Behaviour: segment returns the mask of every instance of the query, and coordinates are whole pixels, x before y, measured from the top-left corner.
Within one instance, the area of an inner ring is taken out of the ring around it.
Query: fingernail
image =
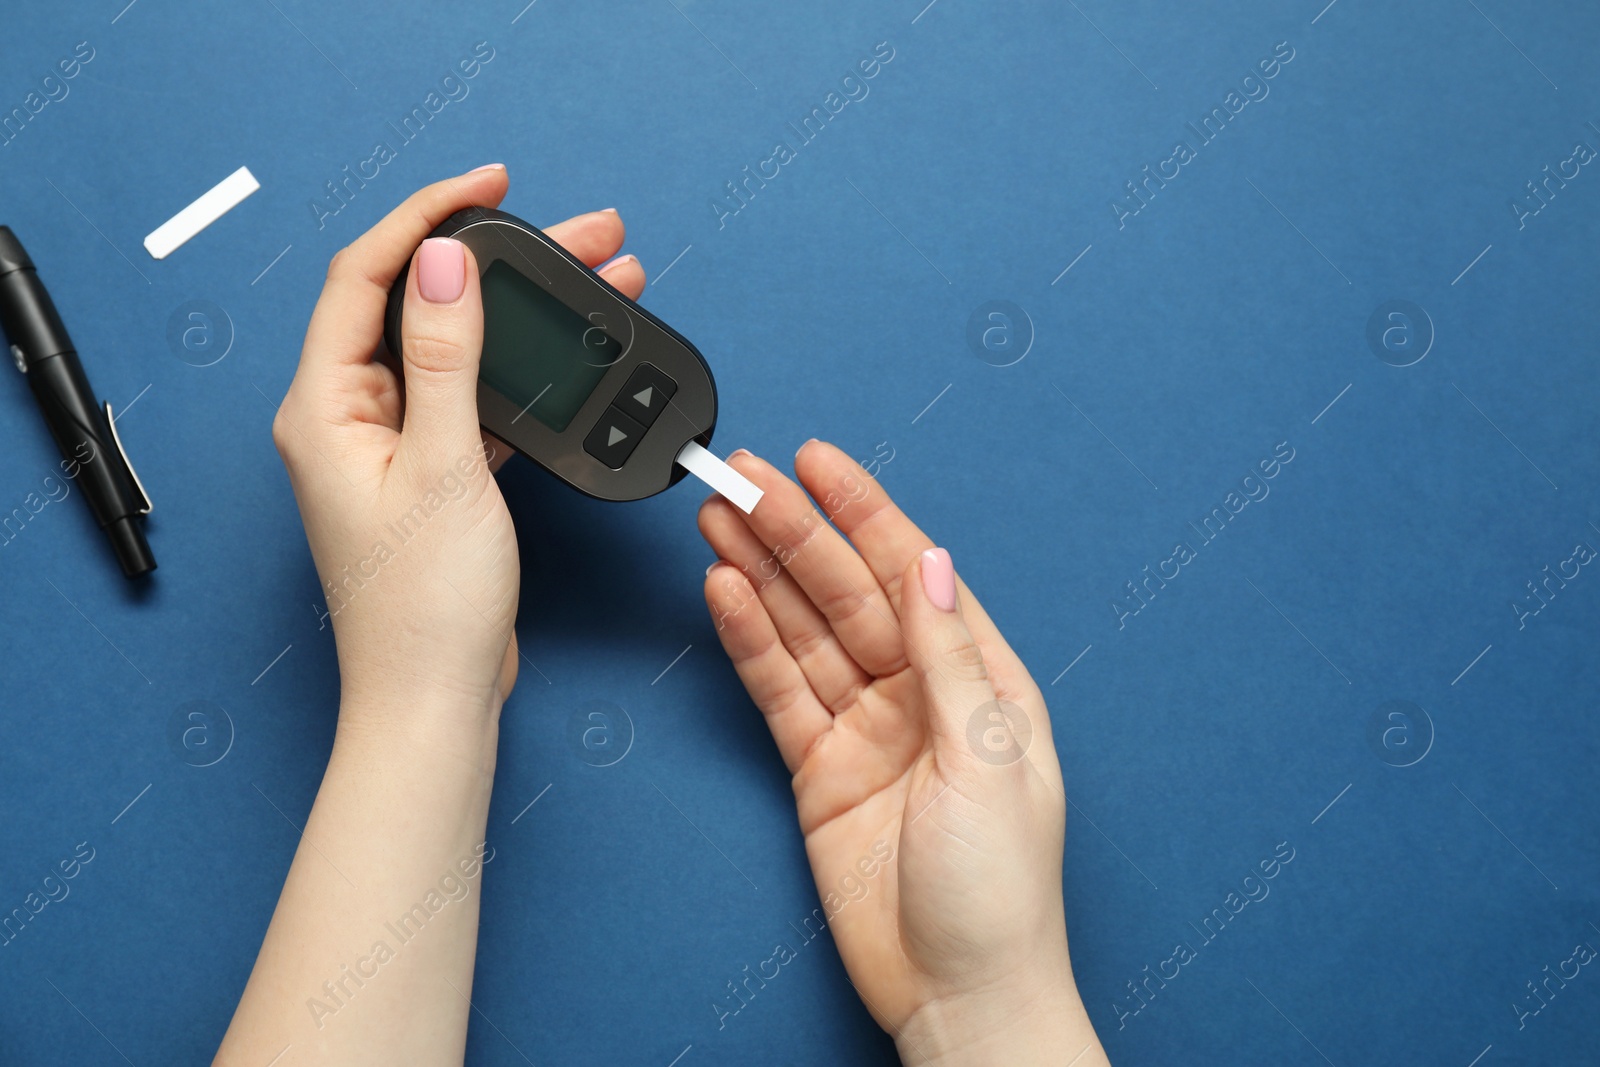
[[[804,449],[818,439],[814,438],[809,438],[798,448],[795,454],[796,459]]]
[[[492,163],[473,168],[469,173],[474,173],[485,170],[498,169],[505,170],[504,164],[498,163]]]
[[[953,563],[949,552],[941,547],[923,551],[921,555],[921,573],[924,589],[930,601],[941,611],[952,612],[956,607],[956,590]]]
[[[730,462],[735,458],[740,456],[753,457],[753,454],[744,448],[739,448],[729,454],[728,459]]]
[[[636,257],[632,254],[624,254],[609,262],[599,269],[601,273],[617,266],[630,262],[637,262]]]
[[[418,258],[418,291],[424,300],[436,304],[451,303],[459,299],[464,289],[465,267],[463,247],[460,242],[449,238],[430,238],[423,242]]]
[[[705,573],[707,576],[719,565],[727,561],[725,561],[719,558],[707,567]]]
[[[607,213],[618,214],[617,209],[613,207],[609,207],[604,209],[601,209],[601,213]]]

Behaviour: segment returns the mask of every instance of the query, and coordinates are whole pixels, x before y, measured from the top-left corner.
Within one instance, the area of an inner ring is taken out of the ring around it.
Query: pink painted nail
[[[495,169],[505,169],[504,164],[498,163],[492,163],[473,168],[469,173],[475,173],[481,171]]]
[[[930,601],[941,611],[952,612],[956,607],[956,586],[952,560],[948,551],[941,547],[923,551],[921,555],[921,573],[924,589]]]
[[[606,264],[599,269],[599,273],[603,273],[609,269],[631,262],[637,262],[636,257],[630,253],[619,256]]]
[[[464,289],[465,263],[463,248],[460,242],[449,238],[430,238],[423,242],[418,258],[418,291],[424,300],[437,304],[451,303],[459,299]]]

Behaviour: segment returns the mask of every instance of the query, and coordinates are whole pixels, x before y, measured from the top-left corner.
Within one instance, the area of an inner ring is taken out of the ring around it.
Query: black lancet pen
[[[0,320],[18,370],[25,374],[45,420],[65,461],[78,467],[76,478],[100,527],[105,530],[125,577],[136,578],[157,567],[142,528],[142,517],[151,511],[151,504],[118,439],[110,404],[99,407],[66,329],[28,254],[9,228],[0,225]]]

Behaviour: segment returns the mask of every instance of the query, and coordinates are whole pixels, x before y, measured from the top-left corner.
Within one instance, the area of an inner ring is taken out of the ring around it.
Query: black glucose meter
[[[709,445],[718,415],[715,384],[704,358],[687,339],[617,290],[537,228],[504,211],[474,207],[455,213],[429,235],[458,239],[473,252],[479,270],[484,319],[484,335],[477,398],[481,426],[580,492],[614,502],[639,499],[667,490],[687,473],[674,461],[690,441]],[[391,353],[401,356],[401,326],[409,263],[391,288],[386,309],[385,340]]]

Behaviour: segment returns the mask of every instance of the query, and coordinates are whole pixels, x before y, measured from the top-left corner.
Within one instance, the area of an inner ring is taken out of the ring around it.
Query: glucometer
[[[507,212],[473,207],[453,214],[429,235],[456,239],[472,250],[479,270],[485,330],[476,400],[482,426],[569,485],[590,496],[609,501],[637,500],[661,492],[692,471],[749,513],[762,493],[707,450],[717,419],[717,389],[705,359],[687,339],[613,287],[540,230]],[[402,319],[409,264],[390,289],[385,320],[385,340],[391,354],[402,356]]]

